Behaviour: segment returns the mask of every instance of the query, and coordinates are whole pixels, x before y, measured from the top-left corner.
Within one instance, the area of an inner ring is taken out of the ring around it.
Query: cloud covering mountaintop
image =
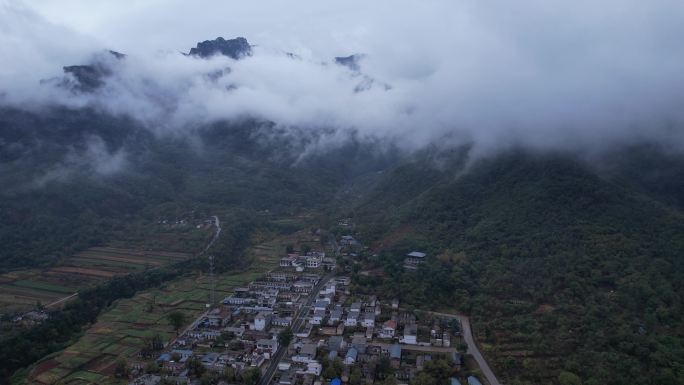
[[[1,102],[38,109],[51,104],[97,107],[112,113],[131,115],[158,133],[181,133],[213,120],[253,117],[300,129],[334,129],[333,138],[354,131],[358,136],[392,140],[410,150],[436,141],[449,144],[473,143],[482,152],[519,146],[531,148],[596,151],[615,145],[654,142],[679,150],[684,149],[684,38],[684,3],[675,0],[590,2],[526,0],[512,3],[477,0],[409,2],[397,1],[326,3],[305,1],[289,4],[273,1],[244,4],[218,2],[142,1],[130,6],[113,2],[72,0],[23,2],[6,0],[0,6],[0,48],[6,53],[0,73]],[[87,63],[106,48],[126,53],[102,88],[92,93],[75,93],[40,81],[62,76],[62,66]],[[203,58],[183,55],[198,42],[219,37],[245,36],[252,46],[252,55],[238,59],[222,56]],[[359,54],[359,70],[335,64],[335,58]]]

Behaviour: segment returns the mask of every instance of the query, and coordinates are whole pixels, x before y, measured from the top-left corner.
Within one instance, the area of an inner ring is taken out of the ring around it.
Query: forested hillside
[[[292,135],[271,124],[251,120],[202,126],[190,135],[160,135],[130,120],[87,110],[58,109],[40,114],[8,110],[0,117],[0,138],[3,142],[0,211],[0,269],[51,264],[62,255],[111,241],[138,237],[161,218],[195,210],[207,214],[226,212],[249,221],[260,213],[294,213],[304,208],[326,214],[353,216],[362,237],[381,252],[371,263],[389,273],[388,281],[367,279],[366,285],[399,294],[405,303],[436,309],[453,309],[471,314],[479,340],[507,383],[548,383],[578,376],[587,384],[681,384],[684,377],[683,291],[684,219],[681,188],[682,160],[651,148],[631,149],[595,165],[568,155],[516,152],[467,163],[468,146],[444,152],[431,147],[403,156],[388,146],[352,138],[332,146],[317,147],[318,134]],[[416,274],[402,272],[401,255],[414,248],[429,252],[428,263]],[[227,239],[233,245],[248,234],[233,232]]]
[[[481,161],[461,175],[453,170],[439,172],[438,182],[422,183],[431,176],[420,169],[426,165],[409,164],[397,169],[378,185],[384,190],[405,191],[404,186],[425,186],[387,205],[376,195],[356,209],[356,222],[372,221],[361,232],[374,235],[382,252],[381,262],[392,278],[384,284],[369,278],[367,284],[383,284],[388,293],[398,292],[405,302],[422,307],[454,309],[472,314],[477,335],[507,384],[557,383],[562,372],[565,379],[579,376],[585,384],[681,384],[684,378],[684,290],[684,215],[672,206],[668,206],[631,187],[633,182],[625,175],[608,179],[599,176],[594,169],[570,157],[518,153]],[[401,257],[412,248],[429,252],[429,262],[417,273],[404,273],[401,268]]]
[[[374,150],[375,145],[351,140],[333,148],[303,156],[317,138],[296,139],[266,123],[250,120],[234,123],[223,122],[199,127],[196,132],[176,135],[155,135],[151,129],[131,120],[86,109],[59,109],[37,113],[4,108],[0,116],[0,142],[2,146],[0,172],[0,269],[52,263],[61,256],[144,230],[159,219],[195,210],[211,214],[213,210],[241,210],[277,213],[319,208],[336,194],[348,180],[383,168],[390,158]]]

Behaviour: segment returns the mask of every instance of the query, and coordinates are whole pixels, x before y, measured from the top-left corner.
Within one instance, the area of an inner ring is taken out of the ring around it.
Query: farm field
[[[54,267],[43,269],[31,269],[16,271],[0,275],[0,313],[20,312],[35,308],[38,303],[48,307],[64,305],[64,301],[55,303],[61,299],[67,297],[83,288],[95,285],[103,280],[118,275],[124,275],[181,261],[190,258],[190,254],[174,252],[156,251],[145,251],[108,247],[95,247],[66,258]]]
[[[92,325],[77,342],[63,351],[36,364],[27,377],[27,383],[44,385],[59,382],[68,385],[78,385],[91,383],[106,384],[126,383],[112,377],[117,359],[123,357],[130,362],[140,360],[138,353],[144,345],[144,339],[159,335],[165,343],[176,335],[167,318],[168,313],[181,310],[189,323],[203,313],[210,294],[211,281],[206,274],[199,274],[171,281],[159,288],[143,291],[128,299],[119,300]],[[246,258],[250,258],[253,262],[245,271],[215,275],[215,291],[217,301],[226,296],[230,295],[235,287],[243,286],[268,271],[277,267],[285,245],[294,242],[291,238],[301,236],[301,232],[287,237],[278,237],[259,244],[248,251]]]

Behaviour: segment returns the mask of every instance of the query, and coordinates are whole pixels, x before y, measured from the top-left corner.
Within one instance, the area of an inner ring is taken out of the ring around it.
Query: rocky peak
[[[360,54],[354,54],[349,56],[343,57],[335,57],[335,63],[339,65],[344,66],[348,68],[353,71],[360,71],[360,66],[359,61],[366,55]]]
[[[204,58],[219,54],[230,57],[236,60],[246,56],[250,56],[252,52],[251,47],[246,39],[242,37],[227,40],[221,37],[219,37],[214,40],[208,40],[198,43],[196,47],[191,49],[188,55],[196,56]]]
[[[124,59],[126,55],[112,50],[109,50],[94,56],[90,64],[76,65],[67,66],[63,67],[64,73],[72,75],[76,83],[71,85],[75,90],[81,91],[91,92],[100,87],[104,84],[104,79],[108,76],[112,74],[112,70],[111,66],[113,62]]]

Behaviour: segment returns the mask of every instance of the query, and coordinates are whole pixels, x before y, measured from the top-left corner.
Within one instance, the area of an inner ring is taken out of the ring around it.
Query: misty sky
[[[520,145],[537,148],[590,149],[652,140],[684,149],[684,2],[677,0],[644,0],[565,1],[523,0],[514,2],[485,0],[297,2],[269,1],[252,2],[145,0],[130,2],[93,0],[0,0],[0,45],[3,55],[0,71],[0,95],[5,103],[38,106],[54,103],[76,106],[94,105],[112,113],[133,115],[157,132],[178,131],[205,121],[253,116],[304,129],[335,128],[340,135],[353,130],[363,136],[395,139],[410,148],[438,140],[455,143],[472,142],[484,150]],[[113,49],[129,55],[105,89],[93,95],[72,95],[40,85],[40,80],[61,76],[61,66],[88,62],[101,49]],[[254,56],[236,62],[227,58],[204,60],[182,56],[198,41],[219,37],[245,36],[254,47]],[[360,75],[331,63],[334,56],[364,53]],[[231,72],[217,82],[207,81],[205,74],[230,66]],[[285,51],[299,55],[298,61],[284,55]],[[365,91],[354,92],[362,84]]]

